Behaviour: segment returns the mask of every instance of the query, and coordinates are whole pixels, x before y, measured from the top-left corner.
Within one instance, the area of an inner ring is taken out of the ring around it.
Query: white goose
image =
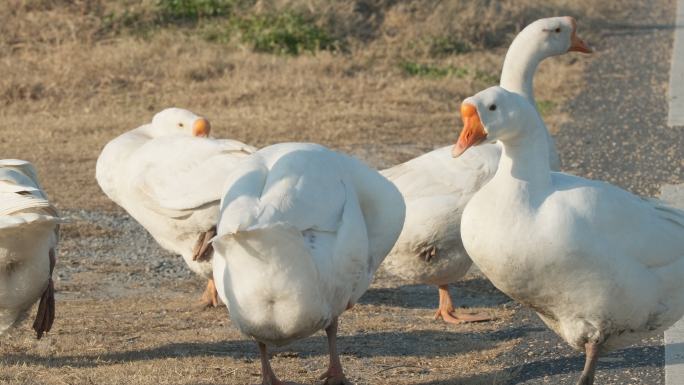
[[[452,159],[450,146],[441,148],[404,163],[383,171],[382,174],[395,183],[405,198],[407,208],[405,225],[398,241],[384,263],[384,267],[389,273],[409,282],[436,285],[439,289],[439,306],[434,317],[452,323],[483,321],[491,318],[484,314],[455,313],[448,285],[462,278],[468,271],[472,263],[462,245],[460,234],[460,222],[462,211],[472,195],[494,175],[501,151],[500,145],[490,144],[479,147],[460,159]],[[590,53],[591,49],[577,36],[575,19],[568,17],[552,17],[538,20],[530,24],[517,35],[507,52],[501,76],[501,86],[509,91],[521,94],[534,104],[533,87],[533,77],[540,62],[546,58],[572,51]],[[552,169],[559,170],[560,162],[552,137],[545,131]]]
[[[51,329],[55,316],[54,284],[51,277],[56,260],[55,250],[58,240],[59,224],[61,220],[56,210],[49,202],[38,181],[36,171],[30,163],[22,160],[5,159],[0,161],[0,335],[4,334],[11,326],[21,319],[36,301],[40,300],[38,311],[33,327],[39,339]]]
[[[609,184],[550,171],[544,128],[540,118],[528,101],[499,87],[493,87],[463,101],[461,112],[464,128],[454,149],[454,157],[485,140],[499,140],[504,146],[496,175],[468,202],[462,218],[461,233],[466,250],[476,264],[498,289],[536,311],[544,322],[572,346],[586,353],[586,363],[578,385],[592,384],[599,353],[631,344],[646,336],[661,332],[683,316],[684,306],[684,212],[656,200],[644,199]]]
[[[109,142],[104,148],[97,161],[96,176],[98,183],[107,196],[124,209],[148,231],[163,248],[181,255],[191,270],[209,280],[201,302],[207,306],[217,306],[218,300],[212,274],[210,238],[214,235],[224,180],[239,160],[254,151],[254,148],[237,141],[212,139],[207,137],[210,131],[209,121],[189,111],[176,108],[169,108],[156,114],[151,123],[127,132]]]
[[[402,197],[393,184],[358,160],[313,144],[284,143],[263,148],[245,159],[227,181],[214,248],[214,276],[221,298],[227,303],[231,318],[241,331],[258,342],[261,356],[263,385],[281,385],[270,366],[265,344],[281,345],[306,336],[324,328],[329,336],[330,367],[321,377],[329,384],[347,384],[336,349],[337,322],[339,314],[353,306],[369,286],[376,270],[397,239],[404,221],[404,205]]]

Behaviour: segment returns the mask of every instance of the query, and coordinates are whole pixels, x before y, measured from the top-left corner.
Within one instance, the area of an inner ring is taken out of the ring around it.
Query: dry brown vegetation
[[[19,384],[251,384],[260,382],[259,361],[254,343],[244,338],[232,327],[224,309],[199,312],[187,304],[188,291],[199,288],[173,284],[163,293],[140,290],[140,296],[132,299],[117,298],[100,301],[74,293],[64,294],[60,306],[61,319],[45,340],[36,341],[33,334],[23,327],[16,330],[11,338],[0,339],[0,383]],[[431,311],[423,307],[407,308],[436,294],[430,290],[414,291],[409,300],[406,289],[401,299],[399,292],[391,293],[376,286],[363,302],[345,315],[340,328],[340,352],[350,379],[357,384],[416,384],[438,381],[468,385],[503,384],[509,376],[491,361],[520,341],[514,339],[488,340],[481,337],[498,329],[509,319],[511,311],[503,309],[496,312],[500,319],[493,323],[469,325],[457,329],[432,320]],[[313,385],[327,364],[325,335],[318,334],[282,348],[273,349],[274,355],[272,362],[277,373],[284,378]],[[185,295],[172,295],[171,290],[185,290]]]
[[[119,133],[149,121],[154,112],[169,106],[185,107],[212,119],[215,136],[235,138],[257,146],[284,141],[313,141],[356,154],[379,168],[408,159],[430,149],[453,142],[458,132],[457,107],[462,98],[496,82],[507,44],[521,27],[538,17],[565,14],[578,16],[581,32],[592,37],[591,23],[615,14],[622,4],[614,1],[610,7],[590,0],[453,1],[339,0],[242,1],[227,15],[182,19],[161,15],[156,0],[7,0],[0,10],[0,146],[3,158],[16,157],[35,162],[50,197],[63,209],[115,210],[94,181],[94,163],[103,145]],[[193,312],[186,303],[198,293],[200,282],[188,278],[173,280],[160,278],[142,266],[119,261],[116,256],[90,263],[80,256],[100,252],[92,244],[121,236],[118,230],[103,224],[75,221],[65,227],[59,265],[80,267],[58,281],[60,319],[47,339],[36,343],[25,324],[0,342],[0,384],[186,384],[215,383],[242,384],[258,382],[258,360],[251,342],[244,341],[232,327],[224,309]],[[346,314],[341,325],[343,363],[356,384],[504,384],[508,373],[490,362],[518,341],[486,337],[509,319],[512,311],[499,305],[502,298],[489,285],[474,278],[459,286],[477,298],[497,298],[483,307],[499,316],[498,322],[454,328],[432,320],[430,308],[436,301],[435,290],[417,287],[388,290],[395,283],[381,277],[362,304]],[[292,55],[258,52],[244,33],[260,33],[253,23],[241,30],[230,23],[290,12],[330,40],[326,49]],[[542,66],[537,77],[537,96],[550,127],[559,130],[564,102],[582,88],[583,57],[567,56],[554,59]],[[318,335],[279,350],[272,364],[284,378],[312,382],[326,363],[324,339]],[[129,277],[124,286],[111,277]]]
[[[358,154],[377,166],[386,166],[453,141],[458,129],[456,108],[462,98],[496,82],[505,50],[514,33],[531,20],[544,15],[575,14],[581,21],[601,18],[605,11],[590,1],[423,1],[261,1],[241,9],[241,13],[275,13],[294,8],[328,31],[343,48],[296,56],[255,53],[235,36],[227,41],[213,41],[206,34],[231,24],[220,17],[190,22],[155,22],[156,1],[48,0],[10,0],[0,10],[0,142],[4,157],[21,157],[35,162],[53,199],[62,207],[114,208],[98,190],[93,177],[94,163],[101,147],[115,135],[149,121],[153,113],[167,106],[185,107],[208,116],[214,124],[215,135],[235,138],[259,146],[282,141],[311,141]],[[538,98],[549,118],[559,116],[563,101],[579,89],[583,60],[576,55],[554,59],[542,67],[537,78]],[[582,24],[583,32],[592,32]]]

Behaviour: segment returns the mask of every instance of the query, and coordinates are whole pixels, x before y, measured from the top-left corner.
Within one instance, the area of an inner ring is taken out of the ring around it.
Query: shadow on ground
[[[362,358],[369,358],[379,356],[413,356],[429,358],[443,356],[457,356],[461,354],[496,345],[500,341],[523,336],[537,329],[526,326],[505,332],[487,333],[485,339],[482,333],[425,330],[406,332],[383,332],[361,333],[338,337],[338,345],[341,355]],[[249,340],[232,340],[220,342],[174,343],[151,348],[89,355],[78,355],[51,357],[34,354],[8,354],[0,359],[3,365],[29,364],[47,367],[91,367],[118,364],[123,362],[155,360],[160,359],[212,356],[217,357],[230,357],[240,359],[258,359],[256,343]],[[312,336],[282,348],[275,348],[270,351],[276,356],[296,356],[304,358],[327,355],[327,339],[322,336]]]
[[[372,288],[367,291],[360,300],[360,304],[391,306],[404,308],[434,310],[438,305],[438,291],[436,286],[420,285],[406,285],[392,288]],[[486,278],[477,277],[457,282],[450,285],[450,291],[455,305],[459,307],[491,307],[498,306],[511,301],[507,296],[495,288]]]
[[[479,383],[495,382],[497,378],[511,378],[505,383],[511,385],[545,377],[574,373],[579,377],[584,364],[584,355],[578,354],[572,356],[550,359],[545,359],[509,367],[496,372],[481,373],[470,377],[461,377],[444,380],[426,382],[418,385],[445,385]],[[614,352],[602,358],[598,365],[597,372],[613,369],[619,369],[657,366],[662,365],[662,358],[665,349],[661,346],[650,346],[646,347],[634,347]]]

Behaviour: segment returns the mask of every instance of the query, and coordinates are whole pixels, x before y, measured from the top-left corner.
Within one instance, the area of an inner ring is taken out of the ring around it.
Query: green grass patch
[[[409,61],[404,61],[399,63],[399,67],[406,75],[436,79],[451,77],[462,78],[468,77],[476,81],[483,83],[484,86],[491,86],[499,83],[499,76],[491,73],[479,70],[474,70],[464,67],[450,65],[444,66],[425,64]]]
[[[538,101],[537,102],[537,108],[539,112],[542,117],[546,116],[555,110],[557,103],[551,100],[540,100]]]
[[[319,50],[334,50],[337,45],[335,39],[315,23],[313,19],[297,12],[285,11],[286,12],[258,15],[252,15],[235,21],[241,34],[241,42],[252,45],[253,51],[281,54],[297,55],[306,51],[314,53]]]
[[[159,13],[164,19],[177,20],[196,20],[203,18],[231,15],[236,7],[239,5],[240,0],[158,0],[156,4]]]
[[[417,62],[404,61],[399,64],[400,67],[406,75],[431,78],[441,78],[452,77],[463,78],[470,74],[467,68],[452,66],[440,66],[416,63]]]
[[[288,9],[277,12],[257,13],[250,10],[255,0],[158,0],[152,9],[139,9],[101,15],[102,25],[98,33],[102,35],[116,35],[127,33],[145,37],[164,29],[173,29],[197,35],[208,41],[224,44],[238,42],[250,46],[253,51],[277,54],[298,55],[304,52],[314,53],[320,50],[336,50],[342,46],[341,42],[330,34],[327,29],[318,24],[314,15]]]
[[[469,52],[473,48],[467,42],[448,36],[440,36],[438,37],[434,37],[429,40],[429,52],[432,57],[441,57]]]
[[[483,83],[487,85],[487,86],[491,86],[499,84],[500,80],[500,78],[498,74],[493,74],[488,72],[477,70],[475,73],[474,79]]]

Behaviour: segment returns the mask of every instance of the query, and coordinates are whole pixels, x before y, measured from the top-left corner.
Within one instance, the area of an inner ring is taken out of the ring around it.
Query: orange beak
[[[577,24],[575,18],[569,17],[573,28],[571,38],[571,44],[568,52],[573,52],[571,51],[586,53],[594,53],[593,49],[582,39],[577,36]]]
[[[486,133],[478,115],[476,107],[474,105],[464,102],[461,106],[461,116],[464,126],[457,141],[452,150],[452,157],[458,157],[466,151],[469,147],[482,143],[487,137],[487,133]]]
[[[204,118],[198,118],[193,124],[192,131],[192,135],[198,137],[208,137],[209,134],[211,129],[211,126],[208,120]]]

